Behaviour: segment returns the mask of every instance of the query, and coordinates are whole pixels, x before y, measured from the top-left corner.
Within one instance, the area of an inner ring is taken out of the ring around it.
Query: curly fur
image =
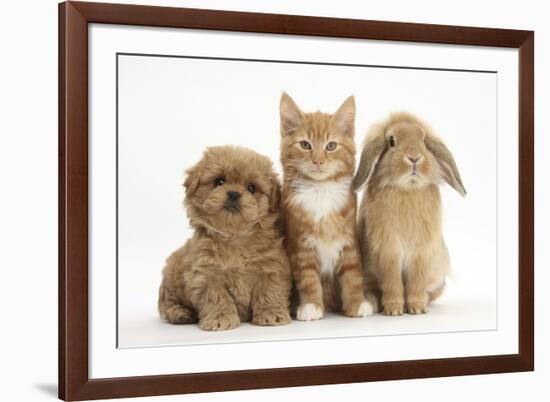
[[[445,181],[462,195],[466,193],[453,157],[447,148],[428,125],[410,113],[393,113],[386,121],[374,125],[369,129],[353,185],[357,189],[367,184],[360,206],[358,217],[358,234],[366,275],[367,299],[374,303],[387,315],[399,315],[406,311],[412,314],[428,312],[428,303],[442,294],[449,269],[449,254],[443,238],[441,216],[442,211],[439,184]]]
[[[172,324],[198,323],[203,330],[223,330],[237,327],[241,321],[249,321],[258,325],[282,325],[290,322],[289,301],[291,286],[291,276],[289,263],[283,247],[279,219],[280,185],[269,159],[245,148],[226,146],[208,148],[199,162],[189,170],[184,185],[186,189],[185,205],[190,222],[195,231],[193,237],[167,259],[159,292],[158,310],[161,316]],[[238,199],[230,200],[229,192],[239,193]],[[251,183],[256,187],[254,193],[248,189]],[[223,184],[217,184],[218,178],[223,178]]]

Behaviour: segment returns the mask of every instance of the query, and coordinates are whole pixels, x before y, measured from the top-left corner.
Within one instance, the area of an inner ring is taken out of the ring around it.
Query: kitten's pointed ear
[[[425,142],[426,146],[432,153],[435,157],[440,167],[443,180],[456,190],[460,194],[464,197],[467,193],[462,181],[460,174],[452,154],[443,142],[437,138],[431,135],[426,135]]]
[[[355,121],[356,109],[354,96],[351,96],[346,99],[333,116],[333,123],[338,130],[343,133],[347,135],[355,135]]]
[[[283,136],[288,134],[295,130],[300,124],[304,115],[303,113],[296,104],[290,96],[285,92],[283,92],[280,102],[280,112],[281,134]]]

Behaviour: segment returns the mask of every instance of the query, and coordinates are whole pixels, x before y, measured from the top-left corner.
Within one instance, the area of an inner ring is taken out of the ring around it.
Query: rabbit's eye
[[[393,147],[396,145],[395,137],[394,136],[390,136],[389,139],[389,144],[392,148]]]

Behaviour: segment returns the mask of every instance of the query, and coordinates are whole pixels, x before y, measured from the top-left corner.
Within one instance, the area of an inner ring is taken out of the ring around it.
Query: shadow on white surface
[[[187,346],[192,345],[261,342],[356,337],[389,336],[475,331],[488,331],[497,329],[496,304],[490,301],[460,301],[450,299],[433,304],[427,314],[419,315],[405,315],[398,317],[389,317],[379,314],[364,318],[350,318],[335,314],[328,314],[321,320],[309,322],[292,321],[289,325],[274,327],[262,327],[243,322],[239,327],[230,331],[213,332],[200,330],[198,325],[173,325],[163,321],[152,311],[128,315],[119,322],[119,348],[174,346]]]
[[[57,399],[58,395],[58,388],[57,384],[53,383],[41,383],[37,384],[34,384],[34,388],[35,388],[41,391],[42,393],[54,398]]]

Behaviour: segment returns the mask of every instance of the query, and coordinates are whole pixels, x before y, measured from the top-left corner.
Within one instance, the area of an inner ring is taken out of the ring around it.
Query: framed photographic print
[[[526,371],[534,370],[533,260],[534,32],[527,31],[80,2],[59,4],[59,398],[77,400]]]

